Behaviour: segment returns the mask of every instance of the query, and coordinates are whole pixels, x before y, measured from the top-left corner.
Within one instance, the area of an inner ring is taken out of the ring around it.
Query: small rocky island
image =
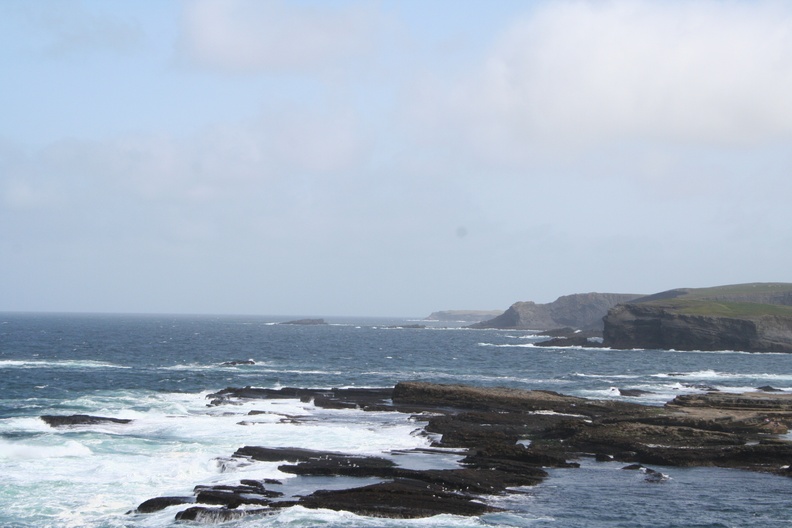
[[[711,393],[679,396],[661,408],[616,400],[590,400],[552,392],[403,381],[391,389],[299,389],[229,388],[208,396],[211,406],[228,406],[243,400],[296,397],[321,407],[409,413],[422,427],[422,432],[435,440],[433,446],[423,452],[456,450],[461,458],[458,469],[414,469],[400,467],[393,457],[352,455],[339,452],[321,452],[282,446],[241,446],[230,458],[247,463],[280,462],[279,471],[297,475],[345,476],[368,479],[365,485],[329,490],[317,489],[303,496],[283,496],[280,481],[244,479],[234,486],[196,484],[193,495],[156,497],[142,503],[129,514],[144,515],[170,507],[177,520],[220,522],[247,516],[264,516],[295,505],[353,512],[360,515],[399,518],[417,518],[441,514],[478,515],[499,510],[486,497],[519,492],[520,487],[536,485],[548,477],[547,468],[565,468],[574,472],[581,457],[626,463],[623,469],[641,470],[648,482],[662,483],[668,476],[645,465],[662,465],[665,472],[676,466],[718,466],[771,473],[791,478],[792,442],[781,438],[792,424],[792,394],[762,391],[741,394]]]
[[[676,289],[632,300],[610,309],[604,319],[603,345],[613,348],[626,349],[635,348],[689,350],[736,350],[752,352],[792,352],[792,283],[750,283],[745,284],[693,289],[688,288]]]
[[[328,323],[324,319],[320,318],[305,318],[303,319],[299,319],[282,322],[279,324],[292,325],[325,325]]]

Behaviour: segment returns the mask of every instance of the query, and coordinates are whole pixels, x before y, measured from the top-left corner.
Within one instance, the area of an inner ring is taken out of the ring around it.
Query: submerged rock
[[[221,366],[229,366],[250,365],[255,365],[255,361],[251,359],[247,360],[234,360],[221,363]]]

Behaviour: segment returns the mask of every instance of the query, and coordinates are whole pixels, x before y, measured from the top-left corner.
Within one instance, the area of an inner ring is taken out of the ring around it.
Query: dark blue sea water
[[[737,351],[709,352],[540,348],[533,345],[538,340],[520,331],[471,330],[456,327],[392,328],[417,321],[328,318],[329,326],[277,325],[284,317],[12,314],[0,314],[0,527],[121,527],[174,526],[175,507],[150,515],[126,514],[146,498],[167,495],[189,495],[196,484],[237,483],[244,478],[280,478],[287,493],[305,492],[314,483],[278,472],[276,463],[236,464],[227,458],[241,445],[291,446],[390,456],[391,451],[426,446],[429,440],[414,433],[418,426],[403,414],[320,409],[296,400],[258,402],[231,408],[207,407],[206,394],[228,386],[287,387],[389,387],[402,380],[543,389],[591,398],[614,398],[660,405],[678,394],[717,390],[740,392],[767,385],[792,392],[792,354],[748,354]],[[226,526],[653,526],[792,526],[792,508],[788,508],[792,479],[731,470],[661,468],[671,479],[650,484],[634,472],[620,471],[621,464],[598,463],[583,459],[580,469],[553,470],[545,483],[514,495],[492,498],[512,511],[475,518],[444,516],[412,521],[373,519],[342,513],[291,508],[274,515],[230,523]],[[53,429],[39,419],[39,415],[78,413],[133,419],[130,424]],[[403,464],[454,464],[453,454],[445,460],[399,459]],[[640,398],[623,398],[619,389],[640,389],[649,392]],[[323,487],[350,486],[348,479],[320,483]],[[231,366],[222,363],[250,359],[256,364]],[[302,417],[298,424],[280,419],[295,415]],[[268,412],[249,418],[251,408]]]

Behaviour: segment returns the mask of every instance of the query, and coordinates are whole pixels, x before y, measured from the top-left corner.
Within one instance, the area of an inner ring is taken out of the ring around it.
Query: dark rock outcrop
[[[393,390],[385,388],[351,388],[311,389],[291,388],[287,387],[279,389],[256,388],[248,386],[241,388],[230,387],[206,396],[210,401],[210,406],[233,404],[241,401],[263,399],[299,399],[306,402],[313,401],[316,406],[331,408],[358,408],[369,409],[380,408],[387,405],[391,399]]]
[[[320,490],[300,499],[299,504],[304,507],[329,509],[339,511],[348,511],[361,515],[397,518],[414,518],[427,517],[446,513],[471,516],[500,510],[477,500],[474,496],[446,491],[442,486],[422,481],[407,479],[398,479],[393,481],[345,490]]]
[[[719,393],[680,395],[664,407],[645,406],[627,402],[589,400],[551,392],[402,381],[391,391],[393,403],[371,408],[416,412],[412,419],[424,423],[424,434],[432,435],[436,447],[425,452],[445,452],[452,447],[463,457],[455,469],[412,469],[399,466],[394,459],[297,448],[250,446],[240,448],[232,457],[246,459],[246,463],[282,461],[279,471],[302,476],[336,476],[384,480],[379,483],[339,490],[316,490],[304,496],[285,497],[265,486],[276,481],[244,480],[237,486],[195,486],[194,497],[162,497],[142,503],[135,512],[143,513],[187,503],[196,504],[177,514],[177,519],[216,522],[269,513],[292,506],[350,511],[361,515],[412,518],[442,514],[477,515],[498,509],[486,503],[486,496],[514,492],[511,487],[536,485],[549,475],[544,468],[575,468],[577,464],[568,460],[583,456],[596,456],[597,460],[632,462],[648,482],[664,482],[668,476],[643,464],[671,466],[719,466],[768,472],[790,477],[789,463],[792,459],[792,443],[781,436],[792,426],[792,394],[771,392],[737,394]],[[346,393],[345,400],[365,409],[372,395],[367,391]],[[268,391],[226,389],[226,395],[273,397]],[[287,389],[293,398],[324,391],[316,389]]]
[[[140,513],[152,513],[166,508],[171,506],[194,503],[195,501],[194,497],[168,496],[164,497],[158,497],[146,500],[136,508],[135,512]]]
[[[602,330],[602,317],[607,313],[609,309],[618,304],[628,302],[642,296],[637,294],[589,293],[562,296],[550,304],[537,304],[533,302],[518,302],[513,305],[501,315],[492,319],[471,325],[471,328],[482,328],[542,330],[548,330],[566,326],[578,329]]]
[[[187,508],[187,509],[176,514],[175,520],[180,521],[194,521],[205,524],[212,524],[221,523],[246,517],[261,514],[271,513],[272,511],[264,508],[258,509],[244,509],[244,510],[224,508],[209,508],[198,506]]]
[[[773,283],[769,284],[758,283],[701,289],[677,289],[634,300],[610,309],[604,319],[603,343],[606,347],[625,349],[633,348],[691,350],[738,350],[752,352],[792,352],[792,284]]]
[[[131,419],[124,419],[77,414],[65,416],[57,415],[44,415],[40,417],[43,421],[52,427],[59,427],[81,425],[116,424],[127,424],[131,422]]]

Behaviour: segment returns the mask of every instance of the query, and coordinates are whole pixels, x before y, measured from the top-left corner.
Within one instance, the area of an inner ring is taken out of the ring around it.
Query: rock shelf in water
[[[197,486],[192,497],[160,497],[143,502],[135,512],[139,514],[191,505],[175,514],[177,519],[221,522],[249,515],[266,515],[294,505],[347,511],[362,515],[402,518],[426,517],[440,514],[477,515],[499,510],[485,501],[487,496],[513,492],[514,487],[535,485],[548,476],[544,468],[575,468],[575,459],[585,456],[628,463],[646,473],[648,481],[661,484],[668,476],[643,465],[684,466],[722,466],[791,476],[792,443],[779,437],[792,423],[792,394],[763,392],[739,394],[713,393],[679,396],[662,408],[614,400],[589,400],[551,392],[402,381],[392,389],[280,389],[230,388],[208,396],[213,406],[232,404],[244,399],[299,398],[318,406],[412,413],[426,434],[437,436],[435,448],[461,448],[466,455],[457,469],[404,469],[389,459],[277,446],[242,446],[232,457],[256,461],[283,462],[280,471],[300,475],[331,475],[366,478],[365,485],[341,490],[316,490],[306,496],[285,498],[276,489],[278,481],[241,481],[239,486]],[[383,480],[371,485],[371,478]]]

